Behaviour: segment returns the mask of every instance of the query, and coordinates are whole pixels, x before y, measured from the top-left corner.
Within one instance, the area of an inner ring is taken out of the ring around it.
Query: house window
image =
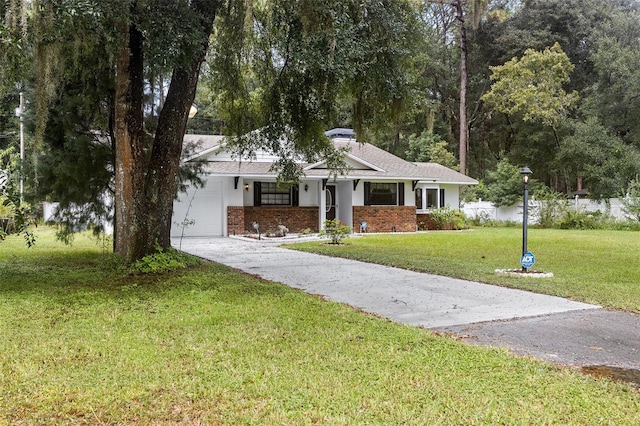
[[[423,195],[423,189],[416,189],[416,205],[419,208],[433,209],[434,208],[441,208],[445,206],[445,190],[441,188],[442,189],[436,189],[426,188],[424,190],[426,205],[424,204],[422,199]]]
[[[281,188],[274,182],[254,182],[254,206],[295,206],[299,204],[297,202],[298,198],[298,187],[294,186],[290,188]]]
[[[364,186],[365,196],[365,205],[404,205],[404,183],[389,183],[365,182]]]
[[[438,199],[438,190],[436,189],[426,189],[426,208],[436,208],[439,206]]]

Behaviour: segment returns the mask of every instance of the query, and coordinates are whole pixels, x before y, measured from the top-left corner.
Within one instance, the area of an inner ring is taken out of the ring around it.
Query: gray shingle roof
[[[192,160],[192,159],[205,156],[213,151],[224,142],[225,136],[217,135],[185,134],[183,140],[183,150],[186,157],[186,161]]]
[[[415,163],[409,162],[371,144],[358,142],[353,139],[343,138],[337,138],[332,141],[337,148],[347,148],[350,153],[350,161],[362,164],[362,167],[355,168],[348,172],[347,176],[354,179],[365,178],[392,179],[402,179],[443,183],[473,185],[479,182],[456,171],[435,163]],[[190,158],[203,157],[209,157],[210,161],[205,167],[206,172],[213,175],[254,176],[275,177],[275,173],[269,171],[272,163],[268,162],[234,161],[214,161],[218,146],[223,142],[224,137],[220,136],[192,135],[185,135],[185,141],[200,141],[203,149]],[[309,168],[304,172],[307,177],[325,178],[329,177],[330,172],[320,164],[315,165],[301,164],[302,167]]]

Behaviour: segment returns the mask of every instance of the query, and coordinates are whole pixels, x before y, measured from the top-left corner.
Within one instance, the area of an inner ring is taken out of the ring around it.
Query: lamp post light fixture
[[[523,230],[522,253],[523,258],[528,251],[527,247],[528,227],[528,209],[529,187],[529,177],[533,172],[526,166],[520,170],[520,174],[522,177],[524,185],[523,204]],[[525,273],[528,269],[523,265],[522,269]]]
[[[198,113],[198,109],[195,103],[194,102],[191,106],[188,114],[188,118],[193,118]]]

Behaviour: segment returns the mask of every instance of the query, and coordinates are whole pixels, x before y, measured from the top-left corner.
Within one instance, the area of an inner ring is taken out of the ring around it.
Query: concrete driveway
[[[614,365],[627,368],[640,368],[640,317],[632,314],[606,311],[597,306],[551,296],[361,262],[301,252],[280,247],[277,243],[262,241],[248,241],[238,238],[184,238],[181,243],[176,240],[174,246],[193,254],[269,280],[276,281],[312,294],[322,295],[329,300],[347,304],[398,322],[455,334],[472,343],[507,347],[518,353],[530,355],[559,363],[582,366],[589,365]]]
[[[431,328],[435,328],[512,318],[537,316],[555,313],[598,308],[597,306],[571,301],[565,299],[495,286],[361,262],[301,252],[279,247],[274,243],[244,240],[236,238],[190,238],[182,240],[182,250],[231,267],[314,294],[322,295],[327,299],[347,304],[403,323]]]

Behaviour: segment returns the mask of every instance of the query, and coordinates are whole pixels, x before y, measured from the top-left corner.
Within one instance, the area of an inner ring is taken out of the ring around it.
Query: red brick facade
[[[432,230],[436,229],[436,227],[434,221],[433,221],[428,213],[421,213],[417,214],[417,226],[418,230]]]
[[[228,235],[241,235],[248,232],[255,232],[252,225],[254,221],[260,224],[260,231],[264,233],[269,232],[278,232],[278,225],[284,225],[293,233],[299,233],[305,229],[309,229],[313,232],[318,232],[319,215],[319,211],[318,207],[300,207],[278,206],[252,207],[229,206],[227,215],[228,221]]]
[[[416,208],[413,206],[353,206],[353,229],[356,233],[360,231],[360,225],[362,221],[367,221],[367,232],[416,232]]]
[[[433,220],[433,219],[429,213],[421,213],[417,215],[417,229],[421,231],[428,230],[443,230],[462,229],[463,227],[463,222],[458,223],[454,221],[447,223],[439,223]]]
[[[308,207],[270,206],[266,207],[240,206],[229,206],[227,210],[227,221],[228,235],[241,235],[255,232],[252,225],[254,221],[260,223],[260,232],[278,232],[278,225],[285,225],[291,233],[298,233],[308,228],[313,232],[318,232],[319,210],[317,206]],[[354,232],[360,232],[360,225],[362,221],[367,221],[367,232],[416,232],[416,211],[414,206],[353,206],[353,221],[352,228]]]
[[[241,235],[245,233],[245,221],[244,219],[245,215],[244,210],[245,208],[241,206],[229,206],[227,209],[227,231],[229,236],[237,235]]]

